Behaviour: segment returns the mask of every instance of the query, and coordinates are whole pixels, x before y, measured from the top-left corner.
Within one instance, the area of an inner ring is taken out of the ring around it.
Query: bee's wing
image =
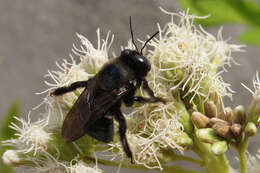
[[[76,140],[85,134],[87,129],[96,123],[97,120],[105,116],[110,107],[112,106],[125,95],[128,91],[127,85],[122,87],[111,91],[107,91],[102,93],[96,94],[97,89],[96,84],[96,80],[97,79],[93,78],[88,81],[88,85],[81,95],[80,95],[78,99],[70,111],[67,115],[63,123],[62,132],[62,137],[66,140],[64,141],[70,142]]]
[[[67,115],[63,123],[62,130],[62,135],[63,139],[67,142],[70,142],[75,140],[79,138],[85,134],[84,130],[84,126],[91,115],[91,104],[93,101],[96,89],[96,81],[95,77],[88,80],[87,86],[85,89],[74,104],[73,106]]]
[[[109,91],[103,92],[96,97],[93,101],[93,105],[91,113],[92,115],[90,116],[88,121],[86,125],[85,124],[85,129],[87,129],[91,126],[96,123],[96,121],[103,117],[108,113],[109,109],[120,101],[123,96],[127,95],[130,90],[129,89],[127,85],[125,85],[120,88]],[[121,104],[122,103],[118,104],[120,106]]]

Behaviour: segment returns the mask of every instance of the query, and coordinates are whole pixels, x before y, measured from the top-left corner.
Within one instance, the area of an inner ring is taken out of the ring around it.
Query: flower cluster
[[[232,62],[231,51],[241,51],[241,46],[229,44],[221,38],[221,29],[217,38],[205,31],[202,27],[198,27],[193,23],[195,18],[202,18],[186,13],[174,13],[164,12],[170,15],[172,20],[164,28],[159,27],[159,38],[152,40],[149,44],[153,48],[144,55],[149,59],[152,67],[147,77],[148,83],[156,96],[165,99],[167,103],[135,104],[132,112],[126,115],[128,127],[127,138],[134,156],[135,163],[150,168],[163,169],[163,163],[176,159],[173,154],[170,159],[169,153],[174,154],[176,150],[182,153],[185,149],[189,149],[194,143],[192,132],[194,127],[190,119],[190,114],[195,109],[199,111],[204,103],[212,101],[216,107],[216,112],[220,113],[221,107],[224,108],[222,100],[224,96],[232,97],[232,91],[229,85],[222,80],[220,73]],[[67,86],[77,81],[85,81],[96,75],[102,66],[109,60],[108,52],[113,40],[109,32],[105,40],[101,39],[99,30],[97,30],[98,40],[96,49],[83,35],[77,34],[81,42],[80,46],[73,45],[73,53],[70,57],[70,61],[65,60],[60,64],[56,63],[59,71],[48,71],[47,77],[51,79],[44,82],[50,87],[40,94],[48,93],[39,106],[44,105],[47,110],[41,115],[41,119],[35,122],[20,120],[21,125],[12,124],[11,128],[17,130],[17,138],[5,141],[4,144],[12,146],[13,150],[7,151],[2,158],[7,164],[18,165],[25,164],[34,166],[36,172],[68,172],[72,173],[85,172],[101,173],[99,169],[90,167],[84,162],[85,156],[92,157],[95,149],[109,150],[126,158],[119,139],[104,147],[97,141],[86,135],[75,142],[68,144],[61,139],[61,128],[63,120],[83,90],[81,89],[56,97],[49,97],[50,91],[58,87]],[[137,94],[146,97],[146,93],[141,89]],[[254,86],[259,89],[259,78]],[[134,48],[130,41],[127,47]],[[176,17],[180,23],[175,23]],[[220,67],[222,71],[218,72]]]
[[[101,173],[100,169],[92,168],[80,161],[75,162],[75,158],[86,153],[86,150],[92,149],[91,145],[86,143],[91,143],[88,138],[81,139],[79,143],[67,144],[60,139],[60,129],[63,121],[66,115],[73,105],[82,91],[82,89],[57,97],[50,97],[49,95],[50,91],[58,87],[66,86],[77,81],[87,80],[98,72],[104,63],[108,61],[108,50],[112,43],[113,39],[108,32],[108,34],[105,40],[100,38],[100,32],[98,28],[97,32],[98,40],[97,50],[83,35],[77,34],[77,35],[81,42],[80,49],[73,45],[73,52],[81,62],[77,64],[75,59],[71,54],[70,59],[71,61],[64,60],[61,64],[56,63],[60,71],[48,71],[46,77],[50,77],[51,81],[44,81],[49,87],[48,89],[38,94],[42,94],[47,93],[47,97],[43,99],[43,102],[38,106],[33,109],[34,110],[43,105],[45,106],[45,112],[40,115],[39,121],[31,122],[30,113],[27,120],[16,118],[20,123],[20,125],[12,123],[10,127],[16,131],[17,138],[3,141],[3,145],[7,145],[13,147],[14,150],[9,150],[3,155],[3,159],[6,164],[16,165],[16,166],[24,164],[34,166],[36,172],[62,172],[66,171],[71,173],[84,172]],[[80,146],[81,142],[85,145]],[[85,147],[90,147],[87,149],[83,148]],[[73,162],[69,160],[74,160]]]
[[[218,72],[219,68],[225,70],[224,65],[230,65],[233,60],[231,56],[231,52],[236,51],[242,51],[241,46],[229,44],[221,38],[221,29],[217,38],[205,31],[202,27],[198,27],[193,23],[195,18],[203,18],[185,13],[174,13],[164,12],[171,16],[172,20],[162,29],[159,25],[159,39],[153,39],[150,43],[152,49],[148,51],[146,55],[149,59],[152,67],[150,72],[147,77],[149,85],[152,89],[156,96],[164,98],[167,102],[166,104],[159,103],[142,105],[136,105],[134,113],[128,114],[129,132],[129,138],[131,147],[135,154],[135,162],[144,165],[149,168],[162,168],[161,162],[165,161],[165,155],[161,154],[166,150],[170,150],[174,151],[176,149],[182,152],[192,146],[193,142],[188,133],[191,132],[192,126],[186,119],[184,123],[179,120],[188,115],[183,99],[188,99],[192,109],[194,108],[199,109],[197,105],[204,105],[205,102],[212,100],[216,106],[216,110],[220,114],[221,107],[224,108],[222,100],[224,96],[232,97],[232,91],[229,84],[224,82],[220,76],[221,72]],[[120,147],[120,144],[109,144],[113,147]],[[141,90],[140,95],[148,96]],[[177,25],[174,20],[179,21]]]
[[[238,51],[242,51],[241,46],[238,45],[228,44],[222,37],[220,28],[217,38],[204,30],[201,26],[197,27],[193,22],[197,18],[201,19],[206,17],[200,17],[188,14],[188,10],[187,13],[177,13],[179,14],[164,12],[171,15],[172,19],[164,28],[159,27],[160,35],[159,39],[151,41],[151,45],[154,49],[148,53],[148,55],[153,63],[153,70],[157,72],[153,78],[154,79],[161,79],[161,81],[167,89],[184,91],[183,96],[188,97],[190,102],[200,100],[202,102],[209,99],[216,100],[223,106],[222,98],[225,96],[232,97],[232,91],[229,84],[224,82],[220,75],[225,69],[225,65],[230,65],[233,60],[231,56],[231,52]],[[179,24],[175,24],[175,20],[179,20]]]
[[[15,118],[21,123],[21,127],[20,127],[16,124],[12,123],[10,127],[11,128],[18,132],[15,134],[17,138],[4,141],[3,144],[11,146],[17,149],[17,151],[26,153],[33,152],[33,155],[36,155],[38,151],[45,150],[48,148],[49,143],[51,139],[51,133],[45,132],[44,128],[47,124],[46,125],[47,122],[43,119],[40,120],[35,122],[31,122],[30,117],[30,113],[26,122],[24,119],[20,119],[16,117]]]

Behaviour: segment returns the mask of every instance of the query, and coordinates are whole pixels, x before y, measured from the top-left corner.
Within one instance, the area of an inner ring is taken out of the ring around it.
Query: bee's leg
[[[133,99],[136,92],[137,88],[131,80],[129,83],[129,90],[128,94],[123,97],[123,102],[124,102],[126,106],[132,106],[134,102],[134,99]]]
[[[147,81],[144,79],[145,80],[143,84],[145,88],[143,89],[147,90],[148,94],[152,97],[148,98],[147,98],[139,96],[135,96],[136,91],[136,87],[135,86],[130,84],[129,87],[130,85],[129,93],[125,96],[124,96],[123,100],[126,106],[132,106],[136,100],[136,102],[145,103],[150,103],[161,102],[166,103],[164,99],[157,97],[155,97],[153,92],[149,87]]]
[[[154,94],[153,90],[149,87],[147,80],[144,78],[142,81],[142,87],[148,94],[151,98],[143,98],[139,97],[135,98],[135,102],[136,101],[143,103],[150,102],[150,103],[157,102],[161,102],[165,104],[166,102],[165,100],[159,97],[155,97]]]
[[[142,103],[150,103],[163,102],[165,105],[165,100],[161,98],[157,97],[153,97],[147,98],[139,96],[135,96],[134,98],[133,96],[133,101],[139,102]]]
[[[78,82],[73,83],[69,86],[61,87],[56,89],[49,94],[52,96],[57,96],[62,95],[69,92],[76,90],[78,88],[83,87],[87,87],[88,81],[80,81]]]
[[[115,114],[115,119],[118,121],[119,125],[119,133],[121,142],[124,150],[127,156],[131,159],[131,163],[134,163],[133,157],[127,140],[126,135],[127,126],[125,118],[122,113],[120,109],[116,108],[115,109],[117,110],[113,110]]]
[[[147,80],[144,78],[142,81],[142,88],[148,93],[150,97],[155,97],[154,94],[153,90],[149,87]]]

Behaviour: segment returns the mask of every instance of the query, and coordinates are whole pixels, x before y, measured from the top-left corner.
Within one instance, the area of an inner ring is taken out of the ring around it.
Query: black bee
[[[53,96],[58,96],[77,89],[81,87],[85,87],[85,89],[79,97],[67,115],[63,123],[62,130],[62,137],[67,142],[72,142],[87,134],[96,139],[107,143],[113,140],[114,131],[113,118],[119,123],[119,132],[122,145],[126,154],[131,160],[133,164],[133,158],[132,153],[129,147],[125,133],[127,129],[126,121],[120,108],[123,101],[126,106],[132,106],[134,102],[147,103],[164,102],[163,98],[155,97],[153,91],[149,88],[147,80],[145,78],[151,67],[150,63],[147,58],[142,55],[142,51],[146,44],[159,32],[157,32],[146,41],[140,52],[138,50],[134,41],[131,22],[131,16],[130,19],[130,29],[133,43],[136,49],[137,50],[130,50],[126,49],[122,51],[120,56],[107,62],[95,76],[86,81],[80,81],[73,83],[69,86],[55,89],[51,94]],[[136,90],[141,87],[148,93],[150,97],[146,98],[139,96],[135,96]]]

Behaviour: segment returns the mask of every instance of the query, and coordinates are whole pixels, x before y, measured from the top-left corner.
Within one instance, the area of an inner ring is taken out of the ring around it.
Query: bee
[[[133,30],[132,32],[131,16],[129,20],[132,42],[136,49],[135,50],[126,49],[122,51],[120,57],[114,58],[107,62],[95,76],[86,81],[80,81],[73,83],[69,86],[62,87],[58,88],[51,92],[51,96],[59,96],[77,89],[78,88],[85,88],[67,115],[63,123],[62,130],[62,138],[67,142],[71,142],[76,140],[86,134],[100,141],[107,143],[113,140],[114,132],[114,118],[119,124],[119,132],[121,143],[126,154],[130,159],[133,164],[133,156],[126,137],[127,124],[124,116],[121,110],[121,104],[123,103],[127,106],[132,106],[134,102],[146,103],[165,102],[162,98],[154,96],[154,92],[150,88],[146,79],[145,78],[150,70],[151,69],[151,65],[149,61],[142,53],[143,50],[148,42],[159,33],[158,31],[146,41],[140,52],[139,51],[134,41]],[[149,97],[135,96],[136,92],[140,87],[148,93]]]

